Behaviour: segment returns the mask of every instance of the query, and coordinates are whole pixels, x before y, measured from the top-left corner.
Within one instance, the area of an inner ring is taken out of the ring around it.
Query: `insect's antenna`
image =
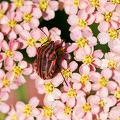
[[[47,36],[45,37],[48,37],[46,33],[45,34],[45,30],[44,32],[42,28],[39,29]]]
[[[49,43],[50,37],[50,35],[49,37],[41,27],[40,29],[48,39],[48,41],[46,41],[41,45],[47,44],[45,43]]]
[[[63,78],[66,85],[68,86],[68,84],[65,79],[63,75],[62,74],[61,72],[61,74]],[[58,62],[56,63],[59,69],[60,69],[59,66]]]

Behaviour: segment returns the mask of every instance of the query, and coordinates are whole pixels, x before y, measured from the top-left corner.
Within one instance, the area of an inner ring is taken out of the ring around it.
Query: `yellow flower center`
[[[16,26],[17,22],[14,20],[9,20],[8,22],[8,26],[12,28],[14,28]]]
[[[72,114],[73,110],[73,109],[66,105],[64,109],[64,114],[68,115]]]
[[[6,11],[1,10],[0,11],[0,18],[1,20],[3,16],[5,12]]]
[[[90,103],[87,103],[83,105],[82,108],[85,112],[89,112],[91,110],[91,106]]]
[[[116,120],[120,120],[120,117],[116,118],[118,119],[114,119]]]
[[[18,120],[17,115],[15,114],[13,114],[10,120]]]
[[[87,39],[86,39],[82,37],[83,38],[81,38],[77,40],[76,41],[77,46],[80,48],[85,47],[85,45],[89,44],[88,43]]]
[[[75,6],[79,6],[80,2],[79,0],[74,0],[73,3]]]
[[[27,41],[27,45],[30,46],[35,46],[36,44],[36,40],[32,38],[28,38]]]
[[[115,5],[116,5],[120,4],[120,0],[109,0]]]
[[[24,114],[29,117],[30,115],[31,117],[32,107],[30,104],[28,104],[24,107],[23,112]]]
[[[45,90],[45,93],[49,94],[53,92],[54,88],[54,85],[50,82],[48,84],[47,82],[44,86]]]
[[[8,87],[10,85],[10,81],[6,78],[4,78],[3,81],[3,85],[4,87]]]
[[[14,3],[17,8],[19,8],[24,5],[24,1],[22,0],[14,0]]]
[[[43,106],[44,112],[44,116],[50,118],[53,114],[53,109],[51,107],[45,106],[44,108]]]
[[[39,4],[39,8],[44,12],[45,12],[49,5],[47,0],[40,0]]]
[[[87,21],[83,19],[79,19],[78,22],[78,26],[81,28],[85,28],[87,25]]]
[[[40,42],[42,46],[44,46],[48,44],[51,40],[47,37],[43,37],[39,39]]]
[[[118,99],[120,99],[120,90],[117,90],[114,94],[114,96]]]
[[[113,60],[109,60],[108,63],[108,67],[111,69],[115,69],[117,65],[117,62]]]
[[[22,69],[18,66],[14,66],[13,72],[15,76],[16,77],[22,74]]]
[[[109,29],[108,32],[109,37],[113,40],[118,37],[118,31],[116,30]]]
[[[112,14],[111,12],[106,12],[104,15],[104,20],[108,22],[109,21],[110,21]]]
[[[104,100],[100,100],[99,102],[99,106],[102,107],[106,106],[105,105],[105,101]]]
[[[75,89],[70,89],[67,93],[68,97],[72,98],[76,97],[77,94],[76,93]]]
[[[90,79],[88,75],[82,75],[80,78],[80,80],[81,84],[85,85],[86,84],[90,81]]]
[[[28,23],[30,20],[31,22],[32,16],[31,14],[27,14],[27,13],[23,15],[23,18],[24,22]]]
[[[72,71],[71,73],[70,69],[62,69],[61,73],[62,73],[63,76],[66,80],[72,76]]]
[[[5,54],[8,58],[12,58],[13,57],[13,53],[12,50],[7,50],[6,49]]]
[[[89,65],[93,62],[93,56],[89,55],[86,55],[84,58],[83,63]]]
[[[99,7],[99,0],[89,0],[92,6],[97,7],[95,8]]]
[[[101,77],[98,81],[98,82],[101,87],[106,87],[108,82],[108,79],[104,78],[106,77]]]

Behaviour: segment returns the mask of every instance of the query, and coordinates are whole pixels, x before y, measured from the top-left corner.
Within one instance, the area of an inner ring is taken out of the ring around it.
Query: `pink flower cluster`
[[[0,112],[6,114],[5,120],[78,120],[120,120],[120,1],[118,0],[31,0],[11,0],[10,3],[4,1],[0,3],[0,76]],[[42,79],[37,73],[35,66],[35,62],[30,63],[29,60],[30,59],[36,59],[37,54],[37,49],[50,41],[54,41],[55,44],[64,41],[62,47],[58,51],[58,60],[56,64],[56,70],[53,78],[46,80]],[[43,103],[44,105],[40,107],[39,100],[36,96],[32,97],[28,103],[26,104],[21,101],[17,101],[15,107],[7,105],[5,101],[9,100],[10,91],[18,89],[22,85],[27,82],[28,76],[35,81],[35,86],[39,95],[44,95]],[[41,28],[42,19],[48,21],[55,17],[55,11],[63,10],[68,17],[66,20],[70,26],[69,30],[70,34],[71,43],[66,43],[61,37],[61,30],[58,28],[53,26],[50,30],[45,26]],[[100,32],[95,36],[91,26],[95,24],[97,27],[96,31]],[[110,50],[106,52],[97,46],[106,46]],[[24,58],[26,57],[23,53],[25,50],[29,59]]]

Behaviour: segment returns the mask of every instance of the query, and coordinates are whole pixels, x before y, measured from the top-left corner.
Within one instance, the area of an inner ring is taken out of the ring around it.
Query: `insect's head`
[[[63,45],[64,41],[62,40],[60,41],[56,41],[54,45],[54,49],[55,48],[57,54],[60,55],[64,54],[64,43]]]

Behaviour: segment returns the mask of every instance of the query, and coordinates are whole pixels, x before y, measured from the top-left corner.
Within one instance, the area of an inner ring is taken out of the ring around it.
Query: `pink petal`
[[[59,5],[57,1],[50,1],[49,4],[53,11],[54,9],[54,11],[58,10],[58,5]]]
[[[83,65],[85,66],[80,66],[79,70],[80,74],[87,74],[88,75],[90,71],[90,67],[87,65]]]
[[[107,2],[104,7],[106,8],[104,9],[108,12],[112,12],[115,8],[115,5],[113,3],[109,2]]]
[[[109,28],[109,23],[104,21],[105,22],[101,22],[98,27],[98,30],[102,32],[106,32]]]
[[[27,47],[26,51],[29,57],[35,57],[36,55],[37,50],[36,50],[35,46],[30,46],[32,47]],[[32,53],[31,51],[32,49]]]
[[[2,50],[5,51],[10,49],[6,41],[2,41]]]
[[[29,102],[30,105],[32,105],[32,107],[37,107],[37,106],[39,103],[39,99],[36,97],[32,97]]]
[[[2,32],[0,32],[0,40],[1,42],[4,38],[4,36]]]
[[[26,40],[31,37],[30,33],[28,31],[24,30],[21,32],[20,33],[20,37],[25,40]]]
[[[16,104],[16,108],[18,111],[22,111],[25,106],[26,105],[22,102],[18,101]]]
[[[77,62],[73,61],[69,63],[69,68],[72,72],[76,70],[78,66]]]
[[[34,116],[38,116],[40,113],[40,112],[37,108],[33,108],[32,113],[30,113]],[[34,118],[32,119],[34,120]]]
[[[1,101],[0,107],[0,111],[3,113],[7,113],[9,111],[10,107],[6,104],[2,102]]]
[[[28,75],[33,72],[31,71],[34,69],[30,68],[26,68],[23,70],[23,74]]]
[[[109,41],[109,37],[107,33],[103,32],[102,32],[97,35],[99,36],[97,36],[100,43],[101,44],[105,44]]]
[[[60,90],[59,90],[55,88],[52,94],[53,94],[53,95],[55,99],[59,99],[61,95],[61,94]]]
[[[40,37],[40,29],[36,28],[37,29],[33,29],[30,34],[31,34],[32,38],[35,38],[33,39],[38,40]]]
[[[78,15],[79,19],[83,19],[86,20],[88,16],[88,15],[85,10],[80,10],[78,13]]]
[[[40,18],[42,15],[42,13],[39,8],[33,8],[33,12],[32,13],[35,18]]]
[[[9,43],[10,49],[14,51],[18,49],[19,47],[19,42],[15,40],[11,40]]]
[[[14,51],[14,55],[13,60],[17,61],[21,61],[23,58],[23,57],[22,53],[18,52],[19,51]]]
[[[74,107],[75,105],[75,101],[76,103],[75,98],[69,98],[66,103],[68,103],[66,104],[70,107]]]
[[[78,16],[76,15],[70,15],[67,20],[67,22],[71,25],[72,25],[76,24],[78,20]]]
[[[30,22],[30,27],[33,28],[37,28],[38,27],[40,23],[38,19],[34,18],[32,18],[32,20]]]
[[[18,63],[18,67],[19,65],[21,69],[23,69],[27,67],[27,62],[25,61],[21,61]]]
[[[15,32],[18,33],[22,32],[23,30],[22,26],[18,24],[15,26]]]
[[[108,68],[104,69],[103,69],[101,73],[101,75],[102,75],[106,78],[108,79],[112,77],[113,72]]]

